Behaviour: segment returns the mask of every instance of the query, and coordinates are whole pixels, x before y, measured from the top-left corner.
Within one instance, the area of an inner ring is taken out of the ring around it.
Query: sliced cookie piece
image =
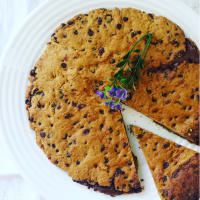
[[[186,148],[166,139],[162,138],[147,131],[138,127],[133,127],[132,130],[138,140],[143,151],[154,179],[157,189],[160,195],[161,199],[166,200],[199,200],[199,154],[192,150]]]
[[[74,181],[85,185],[110,195],[118,195],[124,193],[132,193],[141,191],[140,183],[137,174],[137,164],[136,159],[132,154],[120,112],[119,111],[111,110],[102,103],[97,102],[98,98],[94,99],[86,98],[84,95],[78,96],[75,91],[69,91],[65,89],[65,78],[61,77],[57,77],[55,82],[43,84],[38,73],[38,78],[30,88],[27,94],[27,98],[32,103],[27,106],[29,114],[30,125],[36,133],[36,139],[37,143],[52,162],[63,170],[67,171]],[[58,87],[63,81],[64,83],[61,88]]]
[[[183,137],[194,143],[199,144],[199,114],[198,110],[199,104],[199,64],[189,64],[185,62],[177,66],[173,66],[170,70],[170,66],[163,69],[156,70],[152,72],[148,70],[144,70],[141,74],[141,79],[138,83],[137,88],[133,95],[131,100],[125,103],[135,109],[150,117],[157,122],[173,131]]]

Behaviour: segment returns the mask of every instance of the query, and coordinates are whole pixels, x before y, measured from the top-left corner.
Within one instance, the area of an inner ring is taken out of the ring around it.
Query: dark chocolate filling
[[[161,63],[159,67],[155,67],[148,69],[148,73],[154,73],[159,72],[157,71],[164,72],[166,70],[172,70],[176,68],[178,66],[185,61],[188,63],[194,63],[198,64],[199,62],[199,51],[196,45],[190,39],[186,38],[185,41],[186,51],[180,50],[173,60],[167,63]]]

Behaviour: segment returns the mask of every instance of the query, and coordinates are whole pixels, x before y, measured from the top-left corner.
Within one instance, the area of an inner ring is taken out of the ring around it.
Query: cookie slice
[[[194,143],[199,144],[199,77],[199,64],[195,63],[189,63],[185,61],[181,64],[175,63],[171,65],[169,63],[158,68],[144,69],[144,71],[141,71],[140,81],[138,83],[136,91],[132,95],[131,100],[127,101],[126,104],[131,107],[151,118],[160,124],[175,132],[177,134],[185,138]]]
[[[166,139],[162,138],[147,131],[138,127],[133,127],[132,130],[138,140],[143,151],[154,179],[157,189],[160,195],[161,199],[166,200],[199,200],[199,155],[197,152],[193,151]]]
[[[38,72],[37,79],[32,84],[27,93],[27,99],[32,103],[27,105],[27,109],[29,114],[30,125],[36,133],[36,139],[37,143],[51,161],[53,163],[62,169],[68,172],[69,176],[75,181],[110,195],[118,195],[124,193],[132,193],[141,191],[140,183],[137,174],[137,164],[136,159],[133,155],[129,144],[124,125],[122,122],[122,117],[120,111],[111,110],[102,103],[97,96],[93,99],[87,98],[84,95],[78,96],[75,91],[69,91],[65,89],[66,79],[62,77],[57,76],[53,82],[43,84],[42,77]],[[62,87],[59,85],[63,82]]]

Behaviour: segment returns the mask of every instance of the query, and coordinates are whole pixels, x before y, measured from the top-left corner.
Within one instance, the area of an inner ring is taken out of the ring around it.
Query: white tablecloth
[[[0,131],[0,200],[41,200],[45,198],[37,195],[35,191],[26,183],[24,181],[20,174],[19,170],[9,154],[9,150],[7,149],[6,145],[3,141],[2,137],[2,133]],[[13,35],[28,14],[36,7],[41,3],[42,3],[48,0],[0,0],[0,57],[3,51],[3,50],[8,42],[9,38]],[[199,6],[199,0],[181,0],[189,6],[193,8],[198,14],[200,13]]]

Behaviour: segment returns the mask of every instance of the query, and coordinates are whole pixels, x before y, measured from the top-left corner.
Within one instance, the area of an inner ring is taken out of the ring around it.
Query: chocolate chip
[[[67,38],[67,34],[63,34],[63,38]]]
[[[179,42],[178,42],[175,40],[174,40],[170,43],[176,47],[180,46],[179,45]]]
[[[136,36],[138,34],[134,32],[131,32],[131,36],[132,38]]]
[[[38,100],[37,107],[39,108],[43,107],[42,106],[40,102]]]
[[[165,143],[163,146],[164,149],[168,148],[170,145],[170,143]]]
[[[149,89],[146,89],[146,91],[149,95],[150,94],[153,92]]]
[[[189,97],[192,99],[194,99],[194,94],[193,94]]]
[[[64,68],[68,67],[67,66],[67,64],[65,63],[61,63],[61,67]]]
[[[55,148],[57,146],[54,144],[52,144],[52,147]]]
[[[132,164],[132,162],[130,161],[127,163],[130,167]]]
[[[56,107],[56,104],[54,102],[52,105],[51,103],[51,107]]]
[[[90,130],[89,129],[85,129],[83,132],[85,135],[89,134]]]
[[[68,151],[67,153],[67,156],[68,158],[72,156],[71,155]]]
[[[108,158],[104,158],[104,161],[106,165],[109,161],[109,159]]]
[[[143,134],[142,133],[138,135],[138,138],[142,138],[143,136]]]
[[[173,122],[172,127],[175,127],[176,125],[176,123],[174,123]]]
[[[78,31],[76,29],[74,32],[75,35],[78,35]]]
[[[46,137],[46,133],[45,132],[41,132],[40,135],[42,138]]]
[[[75,23],[72,21],[68,21],[68,25],[71,25]]]
[[[72,106],[75,107],[77,106],[77,103],[73,102],[72,101]]]
[[[94,32],[90,29],[88,31],[88,35],[91,36],[93,36]]]
[[[35,77],[36,75],[35,70],[36,72],[36,67],[30,71],[30,76],[31,76]]]
[[[77,160],[76,165],[79,165],[80,163],[80,161],[78,161]]]
[[[110,127],[109,130],[110,133],[114,132],[113,131],[112,127]]]
[[[123,17],[123,21],[126,22],[128,21],[128,17]]]
[[[99,81],[99,85],[103,85],[103,81]]]
[[[54,39],[56,43],[60,43],[57,41],[57,37],[54,36]]]
[[[103,24],[102,23],[102,18],[100,16],[97,20],[99,25]]]
[[[153,97],[152,98],[152,102],[157,102],[157,99]]]
[[[26,105],[31,106],[31,102],[30,99],[26,99],[25,102]]]
[[[162,180],[164,181],[162,182],[166,182],[167,180],[167,176],[164,176]]]
[[[181,78],[184,76],[182,74],[178,74],[178,77]]]
[[[105,146],[103,145],[101,148],[101,152],[103,152],[105,150]]]
[[[40,90],[37,88],[35,88],[33,92],[33,96],[34,95]]]
[[[71,115],[70,113],[66,115],[65,118],[66,119],[68,119],[72,117],[72,113]]]
[[[100,109],[99,112],[100,114],[104,114],[104,110]]]
[[[158,112],[158,108],[154,108],[152,111],[153,113],[157,113]]]
[[[63,28],[66,24],[65,23],[61,23],[61,25]]]
[[[55,160],[54,163],[57,164],[59,163],[58,160]]]
[[[116,63],[115,62],[115,59],[113,59],[109,62],[112,64]]]
[[[163,164],[163,168],[166,169],[169,165],[169,163],[168,162],[164,162]]]
[[[117,24],[116,27],[117,29],[121,29],[122,25],[121,24]]]
[[[87,118],[89,116],[86,114],[84,114],[84,118]]]
[[[33,117],[29,117],[29,121],[32,122],[34,121],[34,118]]]
[[[148,14],[151,19],[154,19],[154,16],[150,13]]]
[[[100,124],[100,131],[104,126],[104,124]]]
[[[128,143],[124,142],[123,147],[123,148],[127,148],[125,147],[128,146]]]
[[[78,107],[79,111],[80,110],[85,107],[87,106],[84,104],[79,104]]]
[[[199,90],[198,86],[195,90],[195,91],[199,91]]]
[[[162,96],[165,97],[167,97],[168,94],[164,92],[162,92]]]
[[[103,55],[104,51],[104,48],[103,47],[99,49],[99,54],[102,55]]]

